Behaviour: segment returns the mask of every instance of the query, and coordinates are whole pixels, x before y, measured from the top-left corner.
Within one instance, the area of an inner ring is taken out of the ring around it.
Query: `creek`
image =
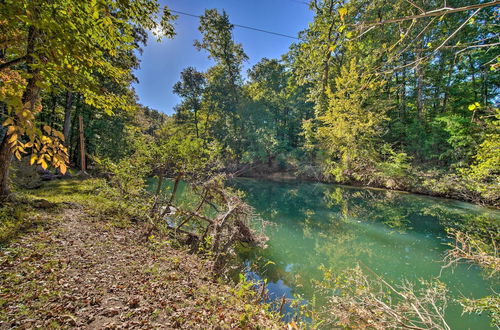
[[[490,329],[487,315],[462,315],[462,309],[454,300],[464,297],[479,298],[500,291],[499,277],[490,278],[476,265],[462,265],[442,270],[444,255],[451,240],[447,237],[446,228],[464,221],[472,226],[485,221],[500,222],[500,211],[481,207],[463,202],[380,189],[362,188],[328,184],[287,181],[281,182],[239,178],[232,181],[230,185],[245,192],[245,199],[263,219],[269,222],[266,231],[269,241],[265,249],[239,249],[239,258],[247,267],[247,275],[256,280],[266,279],[270,297],[276,299],[298,297],[308,303],[316,293],[311,280],[322,280],[321,266],[331,269],[336,274],[360,264],[362,269],[369,269],[396,286],[406,280],[416,282],[420,279],[430,280],[437,277],[448,287],[450,299],[445,318],[452,329]]]

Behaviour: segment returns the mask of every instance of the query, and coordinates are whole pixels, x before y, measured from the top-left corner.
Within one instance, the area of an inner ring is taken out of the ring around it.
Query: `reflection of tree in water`
[[[325,190],[324,197],[326,205],[330,207],[340,207],[344,216],[349,219],[384,224],[400,233],[404,233],[409,230],[413,229],[411,219],[421,215],[420,211],[421,205],[409,199],[407,195],[393,191],[368,189],[361,190],[343,187],[338,187]]]
[[[445,247],[440,239],[446,236],[445,229],[452,222],[472,223],[482,217],[486,218],[491,217],[482,210],[473,212],[469,209],[460,210],[455,202],[391,191],[319,184],[303,183],[277,183],[252,180],[242,180],[235,183],[236,187],[246,192],[246,200],[265,219],[277,225],[269,228],[268,233],[271,239],[266,250],[249,250],[239,255],[253,265],[253,270],[262,277],[276,283],[281,280],[296,293],[303,294],[308,298],[312,297],[313,288],[310,279],[320,279],[323,275],[318,268],[322,263],[336,273],[354,266],[358,260],[375,269],[379,266],[379,271],[387,271],[389,278],[393,280],[400,280],[401,274],[409,274],[413,276],[434,276],[429,272],[440,271],[438,262]],[[420,258],[417,264],[427,263],[432,265],[425,269],[415,268],[412,258]],[[497,220],[497,226],[494,232],[499,233]]]
[[[456,229],[481,238],[492,239],[497,243],[500,243],[500,215],[496,212],[479,212],[469,208],[451,208],[445,205],[435,204],[426,207],[422,209],[423,213],[436,219],[446,228]]]

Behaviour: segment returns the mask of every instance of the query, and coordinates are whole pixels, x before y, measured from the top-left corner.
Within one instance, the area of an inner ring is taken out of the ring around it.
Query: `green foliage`
[[[378,163],[377,166],[379,171],[379,175],[386,180],[408,181],[410,177],[411,179],[412,173],[411,157],[403,152],[395,152],[389,145],[385,144],[382,149],[385,157],[384,156],[385,160]],[[396,181],[391,184],[385,183],[388,188],[398,188],[398,184]]]
[[[470,118],[458,115],[447,115],[449,116],[438,117],[435,119],[437,123],[441,123],[445,126],[441,129],[449,135],[446,141],[449,145],[449,146],[445,152],[438,156],[441,159],[446,159],[451,160],[454,162],[466,162],[470,161],[476,147],[476,133],[477,127],[470,120]]]
[[[172,17],[167,9],[158,24],[159,4],[153,0],[144,0],[123,2],[114,0],[98,1],[80,1],[66,0],[48,3],[44,1],[7,1],[3,3],[0,19],[2,23],[2,33],[5,37],[3,46],[7,48],[6,59],[9,60],[24,55],[33,57],[34,62],[30,64],[31,69],[37,70],[37,86],[47,90],[57,86],[81,92],[84,96],[86,103],[105,110],[110,113],[116,108],[128,108],[128,100],[104,89],[101,80],[103,76],[109,78],[118,83],[131,82],[131,67],[124,67],[115,59],[137,48],[136,37],[137,30],[144,29],[156,30],[167,36],[173,36],[173,31],[169,21]],[[26,51],[27,42],[34,42],[33,49]]]
[[[122,195],[126,198],[129,196],[139,196],[144,193],[146,176],[150,174],[151,169],[146,166],[145,158],[135,154],[135,155],[122,159],[116,164],[110,161],[103,161],[101,164],[104,170],[106,170],[111,173],[110,183],[120,191]]]
[[[113,0],[97,1],[81,1],[67,0],[54,2],[38,1],[3,1],[0,16],[2,77],[0,85],[0,101],[6,112],[2,111],[2,125],[8,127],[2,143],[1,157],[5,163],[9,162],[13,153],[19,160],[30,151],[30,163],[39,165],[46,170],[50,163],[62,173],[66,173],[69,157],[64,141],[68,136],[47,125],[42,125],[38,116],[44,103],[39,100],[45,92],[53,95],[54,113],[56,108],[55,94],[62,92],[67,93],[69,101],[71,93],[79,93],[83,102],[94,109],[103,109],[108,115],[118,110],[134,110],[135,104],[130,85],[135,79],[131,71],[139,66],[134,51],[139,50],[139,44],[146,41],[145,30],[150,29],[169,37],[173,37],[173,29],[170,21],[174,18],[166,6],[161,19],[158,15],[160,7],[156,0],[117,1]],[[1,168],[0,178],[2,182],[0,193],[4,195],[8,194],[7,184],[8,164]],[[68,100],[66,111],[70,120],[71,104]],[[69,120],[64,119],[64,127],[68,128]],[[9,147],[4,147],[8,141]]]
[[[183,103],[176,108],[176,120],[183,123],[190,123],[194,124],[196,136],[198,139],[200,136],[200,124],[199,113],[201,109],[202,94],[204,89],[205,81],[203,74],[197,71],[194,68],[190,67],[185,69],[181,72],[181,80],[174,85],[173,91],[184,99]]]
[[[361,72],[353,58],[348,66],[342,67],[340,75],[335,80],[335,92],[327,93],[329,100],[329,106],[324,114],[318,117],[320,123],[317,133],[320,144],[327,152],[334,165],[329,168],[330,174],[334,175],[336,180],[340,181],[351,176],[355,176],[359,168],[370,166],[380,159],[380,155],[377,149],[377,143],[382,133],[381,125],[388,118],[384,115],[387,110],[383,105],[373,103],[372,97],[383,84],[374,80]]]
[[[468,168],[461,170],[462,175],[468,182],[469,188],[479,193],[487,200],[494,201],[500,199],[500,113],[500,109],[494,109],[495,113],[492,119],[486,124],[486,134],[483,142],[480,144],[474,157],[474,163]]]
[[[177,125],[173,119],[169,119],[165,123],[156,133],[156,141],[150,146],[152,151],[152,165],[162,169],[173,176],[182,175],[194,178],[198,176],[206,176],[219,168],[218,159],[220,152],[220,148],[216,142],[207,143],[200,138],[186,130],[183,125]]]

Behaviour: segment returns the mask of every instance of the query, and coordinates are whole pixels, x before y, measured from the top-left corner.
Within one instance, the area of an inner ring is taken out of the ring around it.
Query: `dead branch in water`
[[[213,257],[213,272],[219,274],[223,272],[229,256],[233,254],[233,247],[238,243],[246,243],[258,246],[263,246],[268,239],[262,233],[258,233],[250,227],[250,222],[256,218],[253,208],[244,202],[238,194],[224,186],[225,177],[220,174],[201,184],[193,184],[195,193],[201,197],[200,201],[194,209],[188,209],[175,204],[174,200],[176,188],[174,188],[172,193],[169,200],[158,215],[157,221],[164,222],[166,216],[182,219],[178,225],[174,227],[170,224],[169,225],[174,231],[180,231],[192,238],[193,251],[201,244],[209,245],[208,249]],[[201,226],[201,234],[180,229],[190,223],[200,223],[206,223]],[[204,213],[203,208],[206,204],[216,211],[216,215],[211,217]],[[179,183],[180,178],[177,176],[174,187]],[[206,240],[208,235],[210,239]]]

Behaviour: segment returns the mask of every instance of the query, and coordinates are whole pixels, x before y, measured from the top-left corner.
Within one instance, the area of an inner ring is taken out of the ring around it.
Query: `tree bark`
[[[4,63],[1,63],[0,66],[0,70],[2,70],[9,67],[20,63],[26,60],[28,56],[23,56],[18,58],[17,58]]]
[[[8,185],[8,181],[9,169],[11,162],[12,156],[13,154],[7,140],[8,140],[8,136],[6,133],[0,145],[0,198],[2,199],[7,196],[10,192]]]
[[[420,60],[422,57],[423,39],[420,43],[420,47],[418,51],[417,52],[417,59],[418,61],[415,74],[416,74],[416,84],[417,82],[416,91],[416,106],[418,114],[419,119],[424,123],[423,94],[423,64]]]
[[[66,146],[69,146],[70,144],[71,121],[71,113],[73,101],[73,93],[69,91],[68,90],[66,97],[65,113],[63,131]]]
[[[26,61],[27,67],[27,72],[30,78],[28,79],[26,88],[23,94],[22,99],[23,107],[27,107],[32,111],[39,96],[40,89],[36,83],[39,78],[39,73],[40,69],[33,69],[31,65],[35,63],[35,60],[32,55],[33,54],[38,33],[35,27],[30,26],[28,30],[27,57]],[[8,141],[11,135],[5,134],[5,135],[0,146],[0,197],[3,198],[9,195],[10,191],[8,185],[9,168],[11,163],[13,154]]]
[[[183,175],[183,173],[181,173],[177,175],[175,179],[173,190],[170,197],[168,204],[168,205],[172,205],[173,202],[176,194],[179,182]]]

